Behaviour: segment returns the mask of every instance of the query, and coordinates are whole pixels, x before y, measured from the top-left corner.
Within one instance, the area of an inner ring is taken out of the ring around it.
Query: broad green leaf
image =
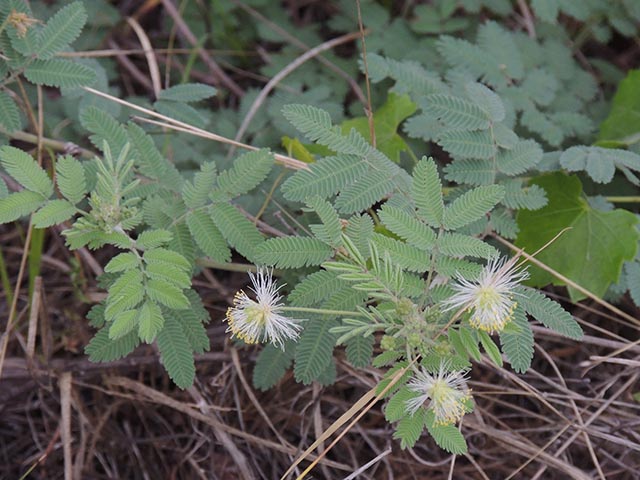
[[[56,160],[56,180],[60,191],[65,198],[75,205],[83,199],[87,192],[85,173],[84,169],[81,163],[70,155],[66,155]]]
[[[76,212],[75,206],[66,200],[58,199],[50,201],[37,211],[32,217],[35,228],[44,228],[61,223],[71,218]]]
[[[603,146],[624,147],[636,143],[640,141],[640,70],[630,70],[627,74],[626,78],[619,84],[618,89],[612,101],[612,105],[611,110],[607,118],[601,123],[597,144]]]
[[[0,148],[0,162],[5,169],[14,179],[28,190],[39,193],[46,198],[50,197],[53,193],[53,183],[43,168],[28,154],[22,150],[9,146],[4,146]]]
[[[22,190],[22,191],[10,194],[6,197],[0,200],[0,224],[11,222],[31,213],[37,209],[45,202],[45,198],[41,194],[27,190]]]
[[[373,114],[374,128],[377,148],[389,158],[397,163],[400,159],[400,153],[407,150],[408,147],[402,137],[398,134],[398,130],[401,123],[415,112],[417,108],[408,95],[400,95],[390,92],[385,103]],[[368,117],[358,117],[346,121],[341,124],[342,133],[347,134],[353,128],[359,132],[366,140],[371,141],[370,135],[369,122]]]
[[[575,176],[568,176],[562,173],[554,173],[533,179],[532,183],[543,188],[548,195],[548,204],[543,209],[532,211],[524,210],[518,211],[517,220],[520,231],[515,244],[529,253],[536,252],[564,229],[570,228],[538,254],[536,258],[560,273],[598,296],[604,295],[610,285],[618,281],[624,260],[634,259],[639,235],[635,227],[638,221],[633,213],[621,209],[605,212],[591,208],[584,196],[580,180]],[[533,286],[560,285],[565,284],[544,270],[531,265],[529,271],[531,276],[528,283]],[[569,286],[570,297],[575,301],[585,298],[583,294]]]

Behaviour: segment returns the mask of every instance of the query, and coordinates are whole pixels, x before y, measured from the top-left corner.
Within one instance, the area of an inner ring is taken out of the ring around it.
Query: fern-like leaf
[[[393,263],[411,272],[417,272],[421,273],[429,270],[429,254],[417,248],[389,237],[379,234],[374,234],[373,241],[382,255],[387,252]]]
[[[394,439],[399,439],[401,444],[401,449],[413,448],[420,437],[424,429],[424,425],[426,413],[426,410],[421,408],[413,416],[405,416],[399,421],[393,436]]]
[[[172,316],[166,316],[164,326],[157,336],[157,343],[162,359],[164,365],[170,377],[176,384],[180,388],[185,389],[192,385],[195,378],[195,366],[193,357],[191,347],[187,338],[177,319]]]
[[[454,230],[464,226],[482,217],[494,207],[504,196],[504,187],[497,185],[481,186],[467,192],[448,205],[444,213],[443,220],[444,227],[449,230]]]
[[[309,275],[301,281],[297,283],[292,291],[288,296],[288,300],[292,306],[308,306],[316,304],[327,298],[341,287],[345,285],[345,282],[339,279],[336,273],[325,270],[321,270]]]
[[[256,254],[257,260],[261,263],[269,265],[273,265],[279,268],[297,268],[305,266],[320,265],[330,257],[333,253],[333,249],[321,241],[313,238],[305,237],[283,237],[268,240],[258,247]]]
[[[426,111],[439,119],[449,127],[459,130],[483,130],[489,128],[490,122],[487,114],[479,107],[473,103],[456,96],[439,94],[430,95],[425,98],[424,107]]]
[[[46,25],[40,32],[37,50],[37,55],[39,59],[44,60],[50,59],[56,54],[64,49],[78,37],[87,19],[87,15],[82,2],[76,1],[62,8],[48,20]]]
[[[465,454],[468,450],[465,438],[459,430],[453,425],[434,425],[434,415],[432,411],[427,411],[426,417],[423,424],[425,424],[429,433],[440,447],[446,451],[453,454],[460,455]]]
[[[21,125],[19,111],[15,102],[5,91],[0,91],[0,126],[10,133],[20,129]]]
[[[517,175],[523,173],[537,165],[542,159],[543,152],[538,143],[533,140],[525,140],[517,143],[513,149],[509,150],[503,150],[496,156],[496,163],[499,170],[508,175]]]
[[[50,197],[53,193],[53,183],[47,174],[29,154],[17,148],[9,146],[4,146],[0,148],[0,162],[9,175],[10,175],[19,183],[27,189],[33,192],[37,192],[46,198]]]
[[[98,149],[102,149],[105,141],[108,144],[114,157],[117,157],[127,143],[128,139],[126,131],[123,126],[107,113],[95,107],[91,106],[84,109],[80,115],[81,125],[92,133],[89,138]]]
[[[340,193],[335,203],[336,208],[341,212],[347,214],[359,212],[368,208],[379,201],[394,188],[394,182],[387,172],[381,171],[376,171],[366,174],[361,177],[352,184],[344,188]]]
[[[332,360],[332,354],[335,343],[335,336],[330,332],[331,328],[338,326],[338,320],[316,319],[312,319],[307,324],[296,346],[294,373],[296,380],[306,385],[317,379],[323,372]]]
[[[211,191],[215,186],[215,181],[217,176],[216,165],[214,162],[207,162],[200,165],[200,171],[195,174],[192,182],[185,182],[182,191],[182,196],[186,206],[193,209],[203,206],[206,203]]]
[[[115,339],[109,338],[109,329],[104,327],[96,333],[96,334],[84,350],[91,362],[107,362],[117,360],[128,355],[139,345],[140,341],[137,332],[133,331],[122,337]]]
[[[354,182],[367,171],[367,165],[355,156],[337,156],[324,158],[310,165],[310,170],[299,170],[284,183],[282,188],[285,198],[294,201],[301,201],[311,195],[315,195],[325,198],[332,196]]]
[[[493,157],[496,153],[496,148],[490,132],[486,130],[473,131],[449,130],[441,134],[436,142],[440,145],[456,159],[472,158],[485,159]]]
[[[498,251],[490,245],[477,238],[456,233],[445,233],[438,239],[438,250],[443,254],[456,257],[463,257],[490,258],[498,254]]]
[[[56,165],[56,178],[59,190],[65,198],[75,205],[81,201],[87,193],[87,188],[84,169],[79,161],[68,155],[58,158]]]
[[[432,158],[423,157],[421,161],[414,167],[413,175],[412,196],[418,209],[418,215],[431,226],[438,229],[442,223],[444,210],[444,206],[442,194],[442,186],[435,163]]]
[[[556,302],[550,299],[541,293],[531,288],[522,287],[517,290],[520,296],[518,301],[528,313],[547,327],[569,338],[578,340],[582,338],[583,334],[582,328],[574,319],[572,315],[565,310]]]
[[[217,203],[211,206],[211,217],[227,242],[241,254],[250,260],[254,259],[256,249],[263,241],[263,237],[252,222],[245,217],[234,207],[227,203]]]
[[[27,190],[22,190],[22,191],[10,194],[6,197],[0,200],[0,224],[12,222],[23,216],[30,214],[41,206],[45,201],[44,197],[41,194]]]
[[[218,188],[231,198],[244,194],[251,190],[261,183],[267,176],[271,170],[274,160],[273,155],[266,149],[256,151],[247,153],[239,157],[235,160],[232,168],[221,173],[218,177]]]
[[[435,243],[436,236],[432,229],[407,212],[391,206],[385,205],[378,213],[379,217],[387,228],[410,244],[422,250],[429,251]]]
[[[198,246],[206,255],[214,260],[221,262],[228,262],[231,258],[231,253],[222,234],[208,214],[202,211],[192,211],[187,217],[186,221],[192,236]]]
[[[503,351],[514,370],[519,373],[525,373],[530,366],[534,353],[534,336],[523,308],[518,306],[514,312],[512,322],[500,334],[500,339]]]
[[[446,178],[451,181],[461,184],[480,185],[489,185],[494,183],[496,178],[496,171],[493,160],[469,159],[455,159],[444,168]]]
[[[216,95],[217,91],[214,87],[199,83],[186,83],[173,86],[160,92],[159,99],[164,100],[168,100],[178,102],[194,102],[206,99]]]
[[[32,218],[35,228],[44,228],[62,223],[72,217],[76,212],[75,206],[66,200],[60,199],[51,200],[36,212],[34,214]]]
[[[330,203],[317,196],[306,198],[306,203],[310,209],[316,212],[322,222],[322,225],[310,225],[310,228],[316,238],[336,248],[341,245],[342,227],[338,214]]]
[[[24,76],[31,82],[37,85],[42,85],[61,88],[70,88],[90,85],[96,81],[96,73],[90,68],[79,63],[61,59],[50,59],[48,60],[35,60],[24,70]]]
[[[372,336],[354,336],[346,341],[346,353],[347,359],[355,368],[364,368],[368,366],[372,357],[375,338]]]

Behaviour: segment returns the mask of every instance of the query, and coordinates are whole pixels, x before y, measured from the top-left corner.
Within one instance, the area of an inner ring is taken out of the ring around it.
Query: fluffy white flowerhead
[[[280,313],[283,305],[280,301],[282,297],[278,293],[280,288],[273,279],[271,270],[260,267],[256,274],[249,273],[253,287],[250,289],[255,293],[256,300],[251,299],[244,291],[238,291],[233,299],[234,306],[227,310],[226,320],[228,324],[227,332],[232,332],[232,337],[235,336],[250,344],[269,341],[280,348],[284,348],[284,342],[289,339],[296,340],[302,327],[298,324],[297,320],[286,317]]]
[[[502,259],[494,258],[485,266],[477,280],[473,281],[466,280],[458,274],[456,280],[452,287],[457,292],[444,303],[445,311],[460,308],[466,309],[472,313],[469,322],[475,328],[491,333],[502,331],[507,323],[511,320],[517,304],[514,299],[516,286],[528,277],[528,272],[517,269],[515,257],[508,261],[504,256]]]
[[[409,389],[420,394],[406,402],[407,411],[412,415],[416,413],[429,398],[428,408],[434,412],[434,425],[449,425],[458,422],[464,415],[466,411],[466,401],[471,398],[470,391],[466,382],[465,371],[450,371],[446,363],[441,363],[437,376],[432,375],[423,368],[415,374],[408,384]]]

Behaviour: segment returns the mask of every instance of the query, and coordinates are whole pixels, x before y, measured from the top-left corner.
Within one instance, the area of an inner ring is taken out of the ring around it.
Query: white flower
[[[466,406],[465,402],[471,398],[470,391],[466,383],[465,372],[461,371],[455,371],[448,373],[448,365],[443,362],[440,366],[437,376],[433,376],[423,368],[408,382],[408,389],[421,394],[416,397],[406,401],[407,412],[412,415],[416,413],[428,399],[432,400],[427,407],[434,412],[434,425],[449,425],[458,422],[466,412]]]
[[[226,331],[250,344],[269,341],[280,348],[284,348],[284,342],[289,339],[296,340],[302,327],[293,319],[288,318],[280,313],[283,305],[280,301],[282,297],[277,293],[282,286],[277,286],[272,277],[272,272],[267,269],[259,268],[256,274],[249,273],[253,287],[251,289],[255,294],[256,300],[250,299],[244,291],[238,291],[233,299],[234,306],[227,310],[226,320],[229,326]]]
[[[518,270],[515,264],[515,257],[510,260],[494,258],[485,266],[477,280],[471,281],[464,279],[461,275],[457,274],[457,282],[451,287],[457,292],[445,302],[445,311],[457,308],[462,308],[471,312],[469,323],[476,328],[490,333],[502,331],[507,323],[511,320],[517,304],[514,300],[515,290],[519,283],[528,278],[528,273],[523,270]]]

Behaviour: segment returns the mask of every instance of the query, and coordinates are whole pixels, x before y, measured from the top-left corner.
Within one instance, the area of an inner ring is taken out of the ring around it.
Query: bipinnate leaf
[[[547,327],[569,338],[580,340],[583,336],[583,330],[570,313],[565,310],[556,302],[534,289],[523,287],[518,287],[519,298],[519,302],[527,313],[531,315],[537,320]]]
[[[38,193],[46,198],[50,197],[53,193],[53,183],[43,168],[28,154],[22,150],[11,146],[0,147],[0,162],[2,166],[15,180],[28,190]]]
[[[256,253],[256,249],[263,241],[263,236],[252,222],[251,222],[233,206],[227,203],[216,203],[211,206],[211,218],[229,244],[245,257],[250,260],[254,260]]]
[[[140,341],[137,332],[133,331],[119,338],[113,339],[109,338],[109,329],[104,327],[96,333],[96,334],[84,350],[91,362],[107,362],[117,360],[124,357],[129,354],[139,345]]]
[[[138,248],[147,250],[156,248],[167,245],[173,238],[172,233],[167,230],[161,229],[149,229],[142,232],[136,239],[136,247]]]
[[[151,299],[161,304],[173,309],[185,309],[189,308],[189,302],[188,300],[182,291],[182,289],[167,281],[156,278],[151,278],[146,284],[146,293]]]
[[[11,222],[31,213],[40,207],[45,201],[44,197],[41,194],[27,190],[22,190],[22,191],[10,194],[6,197],[0,200],[0,224]]]
[[[290,368],[293,358],[292,351],[294,350],[289,348],[281,349],[271,344],[267,344],[258,356],[253,373],[253,385],[260,390],[265,391],[275,386],[285,374],[287,369]]]
[[[115,316],[109,328],[109,338],[113,340],[124,336],[132,331],[136,327],[138,316],[138,312],[135,310],[126,310]]]
[[[189,342],[178,322],[178,319],[171,316],[166,316],[164,326],[157,335],[157,343],[161,356],[163,364],[167,371],[170,377],[178,387],[185,389],[192,385],[195,378],[195,365],[194,360]]]
[[[318,196],[313,196],[306,199],[306,202],[310,209],[316,212],[322,223],[321,225],[315,224],[309,226],[316,238],[328,244],[336,247],[341,244],[342,226],[338,214],[330,203]]]
[[[232,168],[220,173],[218,177],[218,188],[230,197],[231,199],[248,192],[260,184],[267,176],[271,170],[274,162],[274,156],[266,149],[262,149],[256,151],[243,154],[234,161]]]
[[[436,236],[432,229],[420,221],[415,214],[411,214],[406,211],[385,204],[382,209],[378,212],[380,218],[386,227],[394,233],[402,238],[409,244],[423,250],[429,251],[435,245]]]
[[[477,159],[488,159],[492,157],[496,154],[496,148],[491,133],[487,130],[466,131],[462,130],[448,130],[438,136],[437,143],[441,146],[456,159],[472,158]]]
[[[367,336],[362,336],[358,335],[353,337],[352,337],[346,341],[346,353],[347,359],[355,368],[364,368],[368,366],[372,357],[375,338],[371,335]]]
[[[456,96],[441,94],[428,95],[424,100],[424,108],[426,112],[436,117],[449,127],[459,130],[483,130],[489,128],[490,124],[490,120],[487,113],[475,104]]]
[[[44,60],[50,59],[57,53],[64,49],[79,36],[84,25],[87,19],[87,15],[82,2],[76,1],[64,7],[57,12],[49,19],[44,27],[40,32],[37,50],[37,55],[39,59]]]
[[[296,268],[305,266],[320,265],[330,257],[333,253],[333,249],[321,241],[314,238],[306,237],[282,237],[270,239],[259,246],[256,252],[256,257],[259,262],[268,265],[273,265],[279,268]]]
[[[168,100],[178,102],[194,102],[206,99],[215,95],[217,91],[214,87],[199,83],[186,83],[182,84],[176,85],[161,91],[159,95],[159,99],[164,100]]]
[[[228,262],[231,258],[231,252],[222,234],[208,214],[200,210],[190,212],[187,217],[186,222],[195,242],[206,255],[214,260],[221,262]]]
[[[414,169],[413,174],[412,196],[416,204],[418,211],[418,215],[431,226],[438,229],[442,225],[444,210],[444,206],[442,194],[442,186],[434,160],[430,158],[423,157]]]
[[[624,261],[633,259],[636,253],[639,235],[635,227],[637,219],[633,213],[620,209],[604,212],[592,208],[584,197],[580,179],[559,172],[534,178],[531,183],[545,189],[549,203],[543,208],[535,211],[519,210],[516,220],[520,229],[515,244],[531,254],[546,246],[535,258],[598,296],[604,295],[610,284],[618,281]],[[541,287],[550,284],[561,285],[565,284],[546,271],[531,265],[529,285]],[[583,294],[569,286],[569,292],[573,301],[585,298]],[[553,243],[546,245],[554,236],[568,228]]]
[[[422,434],[427,416],[427,412],[424,408],[420,408],[414,415],[409,415],[405,416],[399,421],[393,436],[394,439],[400,439],[401,449],[413,448]]]
[[[404,386],[397,391],[389,400],[384,409],[385,419],[389,422],[394,422],[399,420],[408,415],[408,412],[406,403],[418,395],[417,393]]]
[[[481,186],[467,192],[456,199],[446,208],[443,218],[443,226],[449,230],[455,230],[483,217],[504,197],[504,188],[499,185],[491,185],[489,186]]]
[[[207,162],[200,165],[200,171],[195,173],[194,177],[192,182],[185,182],[182,189],[182,195],[186,206],[193,209],[203,206],[207,202],[209,195],[215,186],[215,180],[217,176],[216,166],[215,162]]]
[[[42,85],[61,88],[69,88],[82,86],[92,84],[96,79],[96,74],[92,69],[84,65],[64,59],[59,59],[55,58],[47,60],[35,60],[25,69],[24,76],[31,82],[37,85]]]
[[[21,125],[19,111],[17,106],[13,99],[4,91],[0,91],[0,126],[9,133],[20,129]]]
[[[179,324],[190,345],[193,352],[197,354],[201,354],[210,349],[210,345],[209,338],[202,322],[194,306],[194,302],[190,298],[191,308],[184,310],[179,310],[163,309],[164,316],[174,318]],[[191,295],[188,292],[192,292],[197,296],[193,290],[186,291],[188,299]],[[205,312],[207,322],[209,318],[207,313]]]
[[[519,373],[525,373],[530,366],[534,353],[534,337],[525,312],[522,306],[518,305],[514,312],[512,321],[507,326],[500,334],[500,339],[503,351],[515,372]]]
[[[66,200],[60,199],[56,199],[48,202],[33,215],[32,219],[35,227],[38,228],[44,228],[61,223],[71,218],[76,212],[75,206]]]
[[[147,343],[152,343],[158,333],[164,327],[164,318],[162,314],[162,311],[158,304],[150,300],[146,300],[137,313],[138,334],[141,340]]]
[[[453,454],[460,455],[466,453],[468,449],[465,438],[455,425],[434,425],[434,421],[435,417],[432,411],[427,411],[424,423],[425,423],[429,433],[440,447],[446,451]]]
[[[115,273],[139,267],[139,260],[137,256],[132,252],[124,252],[112,258],[107,264],[104,268],[106,273]]]
[[[338,320],[322,318],[320,319],[313,319],[307,322],[296,347],[294,373],[296,380],[306,385],[317,379],[323,372],[332,359],[333,348],[335,344],[336,339],[334,334],[330,333],[330,329],[338,326]]]
[[[80,202],[84,198],[87,193],[86,181],[84,168],[81,163],[70,155],[66,155],[59,158],[56,162],[56,180],[60,191],[65,198],[74,205]]]

